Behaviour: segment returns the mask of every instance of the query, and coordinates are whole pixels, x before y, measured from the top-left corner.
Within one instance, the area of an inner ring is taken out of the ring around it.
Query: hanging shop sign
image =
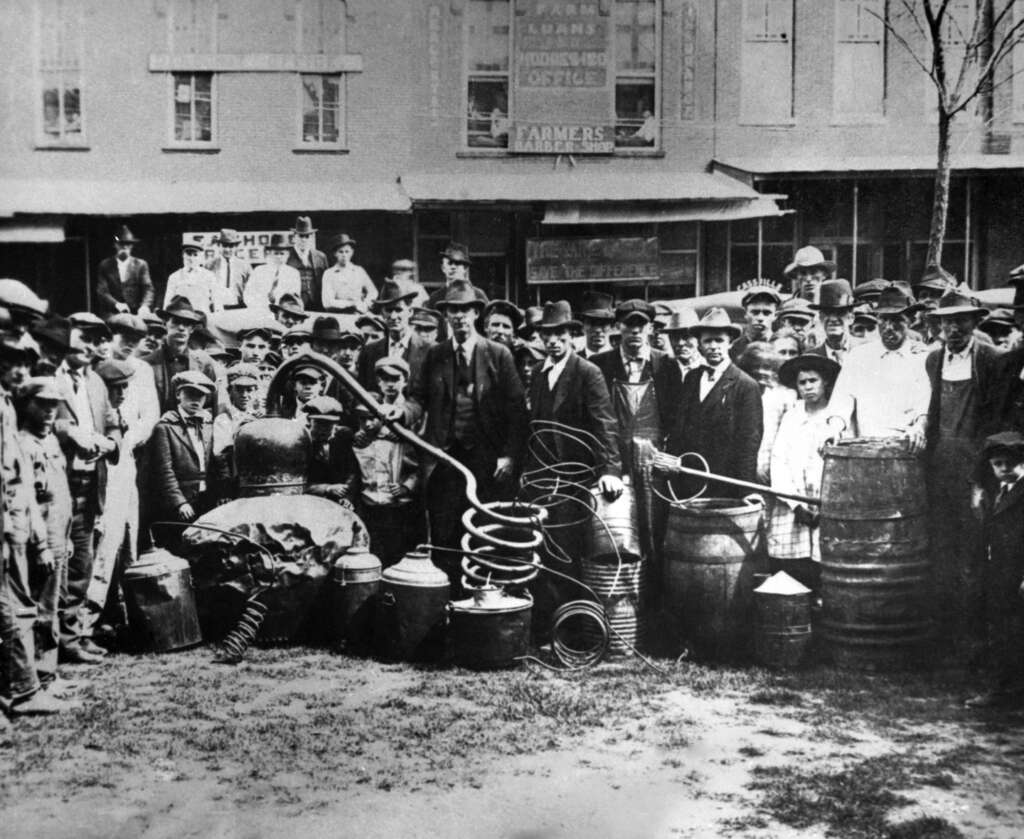
[[[535,285],[561,283],[605,282],[640,282],[657,280],[659,275],[659,245],[657,237],[622,237],[617,238],[567,239],[528,239],[526,244],[527,282]]]
[[[614,131],[609,118],[614,112],[614,74],[611,69],[613,24],[609,4],[597,2],[570,2],[566,0],[520,0],[516,6],[514,39],[515,119],[510,141],[511,151],[520,153],[609,154],[614,151]]]
[[[233,255],[253,265],[261,264],[267,262],[265,250],[273,234],[282,234],[290,237],[291,231],[239,231],[240,244],[234,249]],[[195,244],[203,249],[205,259],[212,259],[215,255],[213,247],[213,241],[218,235],[220,231],[209,231],[207,232],[187,232],[182,234],[182,244]]]

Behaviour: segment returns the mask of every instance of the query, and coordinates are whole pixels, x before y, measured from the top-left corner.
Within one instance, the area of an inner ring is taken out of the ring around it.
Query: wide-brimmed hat
[[[116,359],[108,359],[101,362],[96,366],[95,371],[104,381],[108,386],[113,385],[115,386],[127,384],[135,374],[135,370],[128,362]]]
[[[49,307],[48,301],[41,298],[24,283],[18,280],[4,277],[0,282],[0,305],[7,309],[12,313],[19,312],[34,318],[41,318],[45,316]]]
[[[106,324],[109,330],[113,334],[124,334],[142,337],[146,336],[150,332],[146,322],[141,316],[125,312],[112,315],[106,319]]]
[[[51,376],[30,377],[20,388],[20,395],[27,399],[32,398],[40,400],[57,402],[66,401],[66,396],[59,386],[56,379]]]
[[[439,255],[447,258],[454,263],[466,265],[471,265],[469,249],[464,245],[453,242],[448,244],[445,249],[441,251]]]
[[[38,341],[48,342],[53,346],[64,351],[70,351],[70,335],[71,325],[68,319],[59,315],[54,315],[33,325],[30,330],[30,334]]]
[[[226,246],[233,246],[238,245],[241,241],[241,236],[235,229],[223,228],[214,237],[213,242]]]
[[[936,317],[950,317],[967,314],[982,317],[988,314],[989,310],[978,305],[975,300],[959,289],[953,289],[948,291],[939,299],[937,307],[930,311],[930,315]]]
[[[318,229],[314,227],[310,217],[308,216],[298,216],[294,226],[292,232],[296,234],[309,234],[316,233]]]
[[[544,304],[540,321],[535,324],[535,328],[539,331],[566,327],[571,328],[581,328],[581,323],[573,317],[571,307],[568,301],[564,300],[550,301]]]
[[[189,298],[183,295],[178,295],[173,298],[166,308],[156,310],[162,320],[166,321],[172,317],[190,321],[199,324],[205,323],[205,316],[194,308]]]
[[[1017,456],[1024,456],[1024,436],[1020,432],[1011,430],[998,433],[986,437],[982,451],[983,457],[989,457],[999,450],[1010,452]]]
[[[952,274],[940,266],[932,265],[927,267],[924,274],[916,281],[912,283],[913,289],[926,288],[943,291],[955,288],[957,285],[957,278]]]
[[[776,313],[776,321],[780,322],[787,318],[793,318],[802,320],[808,323],[813,322],[816,318],[816,312],[808,301],[800,297],[793,297],[783,303],[778,309]]]
[[[874,309],[874,313],[879,316],[884,315],[906,314],[914,303],[906,290],[897,283],[889,283],[881,292],[878,297]]]
[[[750,303],[760,298],[766,299],[778,305],[782,303],[782,298],[778,284],[766,278],[759,278],[742,283],[738,289],[745,292],[741,300],[741,306],[745,307]]]
[[[624,322],[633,319],[641,319],[647,322],[652,322],[655,318],[657,313],[655,307],[646,301],[638,298],[633,298],[619,303],[615,309],[615,320],[618,322]]]
[[[356,248],[355,247],[357,243],[355,239],[351,237],[346,233],[341,233],[332,237],[329,243],[329,251],[332,253],[336,251],[340,248],[346,245]]]
[[[987,333],[994,332],[1003,332],[1015,327],[1015,319],[1013,309],[1006,307],[1001,307],[991,311],[981,322],[978,326],[979,329]]]
[[[706,311],[703,317],[691,328],[691,332],[698,335],[706,331],[724,331],[730,334],[735,339],[741,334],[742,328],[732,322],[726,310],[720,307],[712,307]]]
[[[289,238],[286,234],[278,233],[272,233],[269,242],[265,247],[265,251],[280,250],[290,250],[292,246]]]
[[[778,373],[779,380],[783,385],[795,389],[797,376],[802,370],[812,370],[819,373],[826,381],[834,381],[840,370],[840,365],[835,361],[823,355],[806,353],[789,359],[782,364]]]
[[[819,286],[818,304],[811,304],[810,308],[818,310],[850,310],[857,304],[848,280],[839,278],[825,281]]]
[[[415,307],[410,320],[410,325],[417,326],[439,328],[442,318],[441,313],[435,310],[427,308]]]
[[[134,244],[139,242],[140,240],[133,235],[131,231],[127,226],[122,224],[116,230],[113,237],[114,241],[125,244]]]
[[[175,391],[181,387],[187,387],[199,390],[209,394],[214,392],[216,388],[215,383],[203,373],[197,370],[188,370],[175,374],[171,381],[172,387]]]
[[[385,307],[403,300],[410,301],[416,297],[418,293],[416,289],[409,288],[407,284],[394,279],[388,278],[383,281],[379,295],[371,304],[371,308],[375,311],[380,311]]]
[[[467,281],[457,281],[448,286],[444,297],[435,303],[436,307],[443,312],[448,307],[454,305],[464,306],[473,305],[480,311],[486,306],[486,301],[479,298],[476,293],[476,289]]]
[[[826,259],[821,250],[813,246],[806,246],[797,250],[792,261],[784,270],[784,275],[788,278],[797,270],[803,268],[807,269],[820,268],[830,272],[835,270],[835,262]]]
[[[307,314],[300,296],[290,293],[285,293],[279,298],[276,303],[271,303],[269,308],[274,312],[282,312],[297,316],[306,317]]]
[[[97,332],[109,339],[112,335],[111,331],[105,322],[96,315],[90,312],[77,312],[69,315],[69,320],[72,327],[78,329],[83,332]]]
[[[410,375],[410,367],[407,361],[400,357],[395,357],[385,356],[376,361],[374,367],[375,371],[383,371],[403,375],[408,379]]]
[[[697,325],[699,321],[699,316],[694,308],[685,307],[673,312],[663,330],[666,334],[671,335],[675,333],[688,333],[692,332],[693,327]]]
[[[512,324],[513,330],[518,330],[523,320],[523,313],[519,308],[509,301],[501,299],[496,299],[488,303],[483,310],[483,321],[486,322],[490,315],[496,313],[508,317]]]
[[[583,295],[579,313],[580,320],[585,319],[610,322],[615,321],[614,300],[612,295],[596,291],[586,291]]]

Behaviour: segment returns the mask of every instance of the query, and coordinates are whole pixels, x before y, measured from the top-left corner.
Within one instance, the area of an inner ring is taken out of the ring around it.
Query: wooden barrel
[[[931,636],[928,589],[929,567],[924,460],[910,453],[901,439],[861,439],[842,442],[825,450],[820,528],[822,560],[822,634],[836,664],[861,669],[884,669],[920,662],[922,648]]]
[[[762,505],[741,499],[708,498],[670,507],[663,551],[664,579],[663,609],[679,651],[687,644],[701,658],[711,660],[733,660],[749,654],[751,640],[752,583],[754,573],[761,570],[759,555],[763,538]]]

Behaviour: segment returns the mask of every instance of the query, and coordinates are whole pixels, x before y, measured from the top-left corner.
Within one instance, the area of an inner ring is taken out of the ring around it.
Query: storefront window
[[[341,126],[342,116],[341,89],[341,74],[328,75],[302,74],[301,79],[302,113],[302,143],[318,145],[340,145],[342,137]]]
[[[795,249],[794,238],[794,215],[729,222],[729,289],[735,288],[741,283],[757,278],[766,278],[778,282],[783,282],[783,270],[791,259]]]
[[[209,143],[213,141],[213,110],[214,106],[212,73],[176,73],[172,75],[174,120],[173,139],[176,143]]]
[[[617,147],[656,147],[659,142],[659,112],[656,93],[657,45],[657,3],[653,0],[615,0],[615,64],[616,68],[615,95],[615,141]]]
[[[37,25],[39,52],[37,57],[41,104],[39,142],[46,145],[81,145],[84,141],[82,98],[82,4],[76,0],[45,0],[37,5]]]
[[[510,0],[469,0],[466,6],[467,104],[466,145],[477,148],[508,148],[509,114],[510,23],[511,7]]]

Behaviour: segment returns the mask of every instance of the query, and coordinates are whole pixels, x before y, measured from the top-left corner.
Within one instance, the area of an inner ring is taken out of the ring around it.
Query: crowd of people
[[[254,268],[234,254],[239,234],[221,229],[211,261],[193,244],[182,245],[184,267],[170,275],[159,307],[147,264],[130,253],[136,241],[124,226],[115,235],[115,254],[100,265],[92,311],[60,315],[17,279],[0,280],[0,441],[2,456],[4,546],[0,580],[0,696],[9,715],[56,713],[74,706],[75,684],[58,674],[59,663],[101,665],[125,620],[118,576],[158,536],[154,522],[190,522],[241,493],[234,447],[242,428],[267,414],[268,385],[285,363],[283,393],[274,413],[305,425],[310,443],[305,490],[353,508],[365,522],[374,552],[389,566],[426,538],[438,550],[435,559],[456,582],[466,484],[461,472],[407,442],[387,423],[401,423],[471,471],[483,501],[522,497],[525,477],[556,463],[585,464],[596,488],[613,500],[632,471],[633,439],[644,439],[671,455],[698,454],[712,473],[798,495],[820,497],[824,446],[849,437],[891,438],[926,459],[936,604],[951,649],[971,661],[987,641],[996,680],[974,705],[1024,700],[1024,410],[1024,265],[1009,277],[1017,290],[1014,308],[988,312],[947,272],[935,268],[912,286],[877,279],[852,287],[813,246],[798,250],[781,283],[756,278],[742,287],[742,321],[723,308],[697,309],[587,291],[576,313],[564,299],[522,309],[508,300],[491,300],[470,280],[470,251],[453,242],[439,255],[444,282],[430,294],[416,279],[414,262],[399,259],[378,287],[352,259],[356,242],[344,232],[330,239],[334,264],[312,246],[316,230],[307,216],[298,218],[292,236],[272,236],[265,263]],[[819,589],[818,507],[765,494],[768,553],[772,565]],[[237,346],[224,346],[210,325],[217,311],[239,307],[267,312],[268,318],[237,332]],[[333,360],[375,396],[380,413],[361,404],[316,361],[319,355]],[[535,446],[536,428],[570,429]],[[743,495],[748,491],[720,483],[714,495]]]

